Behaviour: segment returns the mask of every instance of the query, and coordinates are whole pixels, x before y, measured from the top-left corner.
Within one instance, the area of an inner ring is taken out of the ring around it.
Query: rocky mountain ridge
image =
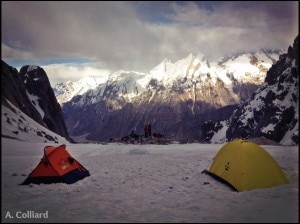
[[[235,138],[241,137],[248,138],[254,138],[262,136],[285,145],[298,145],[299,141],[299,135],[298,131],[299,127],[299,53],[298,36],[294,41],[293,46],[289,46],[288,53],[281,55],[279,59],[268,71],[263,85],[257,89],[251,98],[245,102],[239,105],[230,118],[226,120],[215,122],[207,121],[205,125],[210,127],[208,129],[207,140],[214,143],[229,141]]]
[[[66,138],[68,141],[72,141],[68,134],[61,108],[57,101],[52,88],[51,88],[49,80],[44,70],[37,66],[27,65],[22,67],[19,72],[14,68],[2,61],[2,71],[1,100],[2,106],[15,112],[17,108],[23,113],[32,119],[40,125],[61,136]],[[10,125],[13,125],[15,119],[11,119]],[[25,128],[20,128],[21,132]],[[19,125],[21,125],[19,121]]]
[[[200,53],[196,56],[191,54],[187,57],[174,63],[166,59],[147,74],[138,72],[120,71],[110,74],[105,82],[91,84],[90,78],[80,84],[76,83],[68,84],[68,88],[72,87],[73,91],[65,92],[65,86],[61,85],[59,91],[51,89],[47,75],[40,67],[31,65],[23,66],[20,72],[3,62],[2,85],[2,122],[6,124],[2,128],[2,136],[24,140],[29,136],[45,141],[64,142],[61,136],[72,142],[68,132],[77,140],[84,142],[108,142],[114,139],[125,139],[133,129],[137,134],[143,135],[143,127],[145,123],[151,123],[153,132],[166,137],[167,141],[183,143],[192,142],[219,143],[242,137],[250,139],[258,139],[263,138],[286,145],[298,144],[298,107],[299,103],[298,80],[298,71],[299,61],[297,37],[294,43],[293,47],[289,46],[288,52],[277,56],[274,51],[246,54],[237,55],[236,57],[223,59],[217,63],[209,62]],[[62,111],[53,93],[64,95],[63,99],[72,99],[62,103]],[[154,138],[142,140],[146,143],[157,142]],[[167,142],[161,138],[160,142]]]
[[[260,51],[252,53],[236,55],[235,57],[223,59],[217,62],[209,62],[202,54],[192,55],[173,63],[166,59],[146,74],[136,72],[120,71],[112,73],[106,82],[99,84],[96,88],[89,90],[81,96],[76,96],[69,101],[64,103],[62,107],[69,133],[74,137],[80,137],[85,136],[86,139],[103,141],[113,138],[120,138],[134,130],[142,133],[144,123],[151,123],[155,130],[167,136],[177,139],[197,139],[201,141],[206,134],[202,129],[196,128],[201,124],[210,119],[216,121],[220,117],[227,119],[231,114],[234,107],[242,101],[247,100],[263,82],[269,68],[278,60],[280,51]]]
[[[233,82],[238,82],[242,84],[247,84],[260,85],[264,80],[267,71],[278,59],[280,54],[285,52],[281,50],[261,50],[261,51],[239,54],[232,57],[222,58],[215,62],[209,62],[200,52],[196,55],[190,54],[185,58],[172,63],[169,59],[165,59],[148,73],[143,73],[131,71],[118,71],[111,73],[106,81],[102,80],[100,82],[91,76],[75,82],[60,83],[54,86],[54,91],[58,101],[61,105],[77,95],[82,95],[89,90],[95,89],[97,86],[101,86],[102,89],[114,84],[114,88],[113,92],[119,97],[127,97],[128,101],[137,96],[149,90],[149,88],[153,90],[162,90],[165,88],[179,91],[183,89],[191,88],[196,85],[196,87],[207,81],[206,78],[209,78],[213,84],[220,80],[229,88]]]

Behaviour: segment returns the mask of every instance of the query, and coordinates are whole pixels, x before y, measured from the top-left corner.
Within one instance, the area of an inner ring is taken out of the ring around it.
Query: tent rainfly
[[[44,149],[44,155],[39,163],[36,168],[32,171],[21,185],[27,185],[31,183],[37,184],[46,183],[44,184],[57,183],[64,183],[71,184],[76,182],[90,175],[89,171],[86,169],[68,153],[66,149],[66,145],[61,145],[57,147],[53,146],[46,146]]]
[[[238,139],[227,143],[221,148],[213,159],[213,161],[208,171],[206,170],[205,172],[228,184],[235,190],[239,192],[262,188],[268,188],[283,184],[287,184],[288,181],[284,173],[280,167],[270,154],[264,149],[255,143],[242,139]]]

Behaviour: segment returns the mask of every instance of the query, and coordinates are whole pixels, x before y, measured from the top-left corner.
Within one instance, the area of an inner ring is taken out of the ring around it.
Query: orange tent
[[[66,149],[66,145],[61,145],[57,147],[53,146],[46,146],[44,149],[44,155],[40,162],[37,166],[29,175],[21,185],[26,185],[32,183],[36,184],[45,183],[45,184],[52,183],[64,183],[71,184],[86,177],[91,175],[87,169],[86,169],[68,153]]]

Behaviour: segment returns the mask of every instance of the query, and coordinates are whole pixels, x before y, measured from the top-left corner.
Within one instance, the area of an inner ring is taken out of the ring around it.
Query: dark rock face
[[[20,73],[16,70],[2,61],[2,94],[1,96],[2,104],[9,107],[9,104],[6,99],[7,99],[27,115],[40,124],[52,131],[66,138],[67,140],[72,141],[69,137],[65,124],[61,108],[57,101],[46,73],[43,69],[37,66],[23,66],[20,71]]]
[[[126,100],[114,95],[112,90],[117,87],[107,85],[102,96],[102,100],[94,104],[87,104],[94,97],[92,91],[83,96],[79,96],[64,104],[62,108],[70,136],[78,136],[86,134],[86,139],[91,140],[106,141],[111,138],[120,138],[127,135],[134,129],[138,134],[143,134],[143,128],[145,123],[151,123],[154,132],[158,132],[177,140],[184,139],[193,139],[202,140],[206,133],[199,128],[202,123],[209,119],[214,121],[220,119],[227,119],[232,114],[234,107],[230,106],[222,110],[218,110],[228,104],[236,104],[238,102],[224,86],[222,82],[218,80],[214,86],[212,83],[210,88],[199,87],[186,91],[173,89],[169,90],[158,83],[150,82],[157,91],[153,93],[150,91],[141,95],[129,103]],[[244,84],[244,88],[239,89],[240,94],[245,96],[253,92],[253,86]],[[195,101],[189,98],[195,93]]]
[[[10,107],[7,101],[5,100],[7,99],[13,104],[19,108],[26,114],[31,117],[40,124],[43,124],[40,114],[38,112],[33,106],[26,93],[26,88],[23,81],[21,77],[16,69],[10,66],[3,61],[2,62],[2,72],[1,77],[2,81],[1,88],[1,100],[2,104],[8,107]]]
[[[285,135],[290,132],[293,144],[298,145],[298,114],[297,116],[299,97],[299,81],[298,74],[299,74],[298,63],[299,56],[298,49],[298,36],[294,42],[293,47],[289,47],[288,53],[280,56],[280,58],[270,69],[267,73],[264,85],[257,90],[250,100],[239,106],[239,107],[231,117],[228,122],[228,129],[226,135],[227,139],[230,140],[241,137],[248,138],[253,138],[263,136],[276,142],[285,141]]]

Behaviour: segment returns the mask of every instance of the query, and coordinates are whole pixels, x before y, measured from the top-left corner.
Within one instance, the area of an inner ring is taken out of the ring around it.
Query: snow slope
[[[25,114],[7,100],[7,101],[12,109],[8,108],[1,104],[1,136],[3,136],[22,141],[38,142],[42,142],[59,143],[63,144],[69,142],[65,138],[53,132],[41,125]]]
[[[47,185],[47,184],[18,186],[35,167],[43,155],[43,148],[50,143],[34,143],[2,138],[2,222],[29,222],[86,223],[121,223],[136,222],[153,223],[179,223],[252,222],[267,222],[274,223],[299,222],[299,169],[298,148],[294,146],[277,146],[263,145],[283,169],[290,183],[272,188],[260,189],[238,193],[207,175],[201,173],[204,169],[208,169],[214,157],[223,144],[181,144],[159,145],[129,145],[113,143],[104,145],[98,144],[67,144],[67,151],[91,172],[91,176],[70,185],[60,183]],[[16,215],[25,214],[31,211],[46,214],[46,216],[38,219],[28,218],[17,218]]]

